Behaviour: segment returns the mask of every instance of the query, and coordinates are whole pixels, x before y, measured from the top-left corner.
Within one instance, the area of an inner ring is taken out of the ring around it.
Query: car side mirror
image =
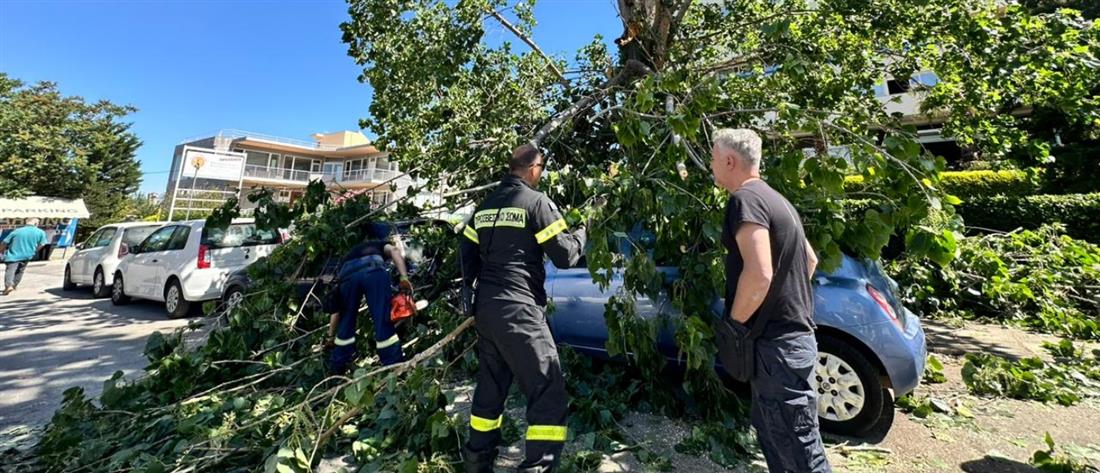
[[[74,247],[76,250],[80,250],[84,249],[84,244],[83,242],[79,242],[74,245]]]
[[[122,257],[132,253],[137,253],[137,245],[135,245],[135,248],[131,248],[127,243],[121,243],[119,251],[119,257]]]

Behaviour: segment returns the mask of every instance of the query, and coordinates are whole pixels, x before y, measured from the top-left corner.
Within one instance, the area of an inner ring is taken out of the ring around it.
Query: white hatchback
[[[180,317],[188,315],[197,302],[220,299],[228,274],[248,266],[260,258],[268,255],[282,240],[281,231],[257,229],[252,219],[236,219],[225,229],[205,229],[205,220],[172,222],[155,231],[138,245],[120,250],[129,254],[122,261],[113,275],[112,302],[117,305],[126,304],[132,297],[164,302],[170,317]]]
[[[123,245],[130,246],[136,245],[147,237],[154,231],[165,224],[161,222],[132,222],[105,225],[97,230],[83,242],[76,246],[77,251],[70,258],[65,269],[63,284],[63,290],[73,290],[79,284],[91,285],[94,297],[106,297],[110,294],[112,278],[117,266],[124,255],[121,250]]]

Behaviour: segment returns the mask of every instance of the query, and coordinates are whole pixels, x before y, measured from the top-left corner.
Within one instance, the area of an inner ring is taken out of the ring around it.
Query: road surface
[[[140,372],[147,362],[142,353],[148,336],[155,331],[170,332],[194,319],[169,320],[161,303],[137,301],[128,306],[116,307],[107,299],[92,299],[90,288],[81,287],[73,291],[61,291],[61,284],[65,261],[34,262],[28,267],[18,290],[8,296],[0,296],[0,433],[21,427],[34,428],[46,423],[63,398],[63,391],[74,386],[82,386],[89,395],[97,396],[102,389],[102,382],[121,369],[129,378]]]

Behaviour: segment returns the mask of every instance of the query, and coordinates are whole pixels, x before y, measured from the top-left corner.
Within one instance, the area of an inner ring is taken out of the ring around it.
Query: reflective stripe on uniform
[[[568,227],[564,219],[559,219],[552,223],[544,229],[540,231],[536,234],[536,239],[539,244],[545,243],[561,232],[565,231]]]
[[[394,334],[394,335],[385,340],[379,341],[377,343],[377,349],[383,349],[398,343],[399,339],[398,335]]]
[[[510,207],[483,210],[476,213],[473,218],[474,227],[478,230],[483,228],[502,227],[526,228],[526,222],[527,212],[524,208]]]
[[[475,430],[483,432],[489,432],[500,428],[502,424],[502,416],[498,416],[498,418],[492,420],[476,416],[477,415],[470,415],[470,425]]]
[[[551,441],[564,442],[567,438],[567,426],[539,425],[532,425],[527,428],[526,440],[545,441]]]
[[[478,234],[474,228],[468,225],[465,228],[464,232],[463,232],[465,236],[476,244],[479,244]]]
[[[346,339],[335,337],[334,344],[338,346],[345,346],[349,345],[354,344],[355,340],[354,336]]]

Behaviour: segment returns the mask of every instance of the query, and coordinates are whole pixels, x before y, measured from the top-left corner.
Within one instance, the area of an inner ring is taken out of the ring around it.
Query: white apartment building
[[[404,196],[412,183],[412,179],[402,175],[396,163],[389,160],[389,154],[376,149],[363,134],[357,131],[345,131],[315,134],[312,141],[292,139],[238,130],[223,130],[211,136],[186,140],[175,147],[173,162],[164,199],[172,214],[204,212],[223,203],[232,196],[239,196],[243,210],[252,207],[246,197],[250,189],[260,186],[274,190],[278,201],[292,202],[301,196],[310,181],[320,179],[332,190],[366,193],[377,207]]]

